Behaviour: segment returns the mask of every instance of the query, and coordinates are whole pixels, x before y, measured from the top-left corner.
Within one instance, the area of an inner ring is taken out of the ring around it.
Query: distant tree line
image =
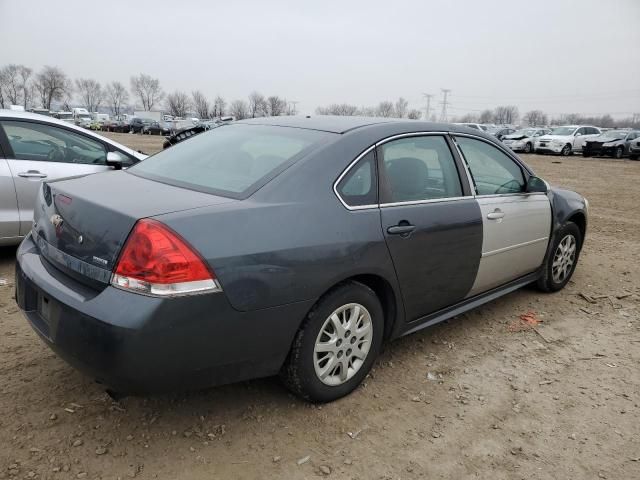
[[[293,103],[277,95],[265,96],[255,90],[245,99],[237,99],[229,102],[219,95],[212,100],[199,90],[188,93],[179,90],[166,94],[162,88],[158,79],[143,73],[131,77],[129,89],[118,80],[103,84],[91,78],[78,78],[73,81],[57,66],[44,66],[37,72],[24,65],[9,64],[0,67],[0,108],[7,108],[11,105],[21,105],[26,109],[37,106],[50,110],[55,103],[64,110],[70,110],[74,99],[92,112],[106,106],[115,116],[124,113],[130,107],[130,100],[144,110],[162,109],[175,116],[183,117],[192,112],[200,118],[216,118],[228,115],[241,119],[268,116],[290,115],[296,113]],[[587,116],[575,113],[562,115],[551,118],[541,110],[531,110],[520,116],[518,106],[504,105],[477,113],[471,113],[452,119],[458,122],[516,124],[521,120],[524,125],[536,126],[566,124],[591,124],[603,127],[629,127],[640,128],[640,114],[632,118],[616,120],[609,115]],[[381,101],[375,106],[361,106],[345,103],[337,103],[316,108],[316,113],[320,115],[367,116],[392,117],[414,119],[423,118],[420,110],[410,108],[407,100],[401,97],[394,101]]]
[[[520,117],[517,106],[510,105],[506,106],[499,106],[492,110],[488,109],[476,114],[471,113],[461,116],[455,118],[454,121],[462,123],[482,123],[505,124],[517,124],[520,119],[524,125],[533,126],[562,125],[582,124],[593,125],[606,128],[620,128],[625,127],[640,128],[640,116],[637,115],[631,118],[615,120],[611,115],[607,114],[599,116],[589,116],[577,113],[563,114],[555,117],[551,117],[547,114],[540,110],[530,110]]]
[[[113,81],[103,85],[99,81],[89,78],[78,78],[73,81],[59,68],[54,66],[44,66],[37,74],[30,68],[23,65],[10,64],[0,67],[0,108],[7,108],[11,105],[20,105],[25,108],[40,107],[51,110],[54,104],[65,110],[70,110],[74,97],[78,103],[92,112],[96,111],[101,107],[106,107],[115,115],[119,115],[127,110],[130,99],[144,110],[162,109],[175,116],[183,117],[193,112],[200,118],[216,118],[228,115],[241,119],[264,116],[275,116],[296,114],[295,109],[285,98],[276,95],[265,96],[254,90],[246,100],[239,99],[228,102],[219,95],[212,100],[199,90],[192,91],[190,95],[180,89],[166,95],[158,79],[144,73],[131,77],[129,89],[120,81]]]
[[[322,107],[316,108],[316,114],[321,115],[358,116],[366,116],[389,117],[415,119],[421,119],[421,112],[416,109],[409,109],[408,101],[401,96],[395,103],[390,101],[381,101],[377,106],[369,107],[359,107],[355,105],[345,103],[339,104],[332,104]]]

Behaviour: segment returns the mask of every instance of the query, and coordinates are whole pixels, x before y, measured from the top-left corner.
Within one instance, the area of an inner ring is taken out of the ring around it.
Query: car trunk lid
[[[81,282],[97,287],[109,283],[118,255],[137,220],[152,216],[235,201],[228,198],[194,191],[164,184],[120,171],[43,183],[34,209],[34,227],[32,233],[43,257],[58,268]]]

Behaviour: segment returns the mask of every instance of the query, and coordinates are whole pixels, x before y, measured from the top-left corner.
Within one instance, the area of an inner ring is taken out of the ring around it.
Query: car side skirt
[[[456,304],[423,317],[407,325],[407,329],[398,336],[408,335],[466,312],[514,291],[537,280],[540,276],[542,270],[538,270],[499,287],[466,299]]]

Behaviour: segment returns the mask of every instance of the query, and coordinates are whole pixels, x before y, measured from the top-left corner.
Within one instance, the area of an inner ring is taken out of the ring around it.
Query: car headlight
[[[583,197],[585,205],[585,210],[587,214],[588,216],[589,214],[589,202],[587,198],[585,197]]]

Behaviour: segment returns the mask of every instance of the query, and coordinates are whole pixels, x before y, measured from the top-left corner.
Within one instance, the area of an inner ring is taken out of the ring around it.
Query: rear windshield
[[[205,192],[239,198],[247,196],[308,152],[318,144],[333,134],[313,130],[259,125],[230,124],[205,132],[169,148],[141,162],[127,172],[161,182]]]

